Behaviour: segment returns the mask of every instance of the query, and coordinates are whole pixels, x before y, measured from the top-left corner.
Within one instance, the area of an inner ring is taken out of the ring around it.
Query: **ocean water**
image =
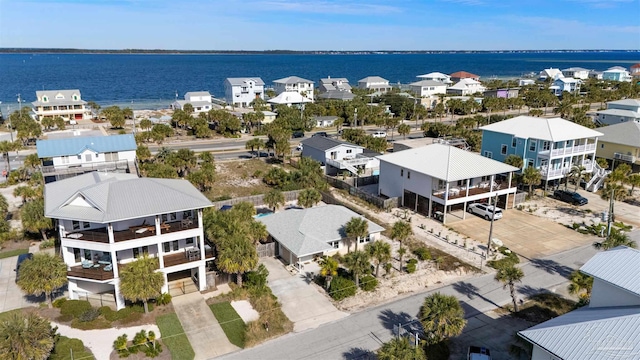
[[[619,52],[483,53],[419,54],[323,55],[190,55],[70,54],[0,54],[0,107],[5,115],[9,105],[14,111],[17,107],[17,94],[21,94],[23,103],[35,101],[35,90],[79,88],[84,100],[97,102],[102,105],[116,104],[141,109],[165,108],[176,96],[183,98],[185,92],[207,90],[220,99],[224,97],[223,81],[228,77],[261,77],[269,87],[273,80],[294,75],[318,82],[321,77],[347,77],[352,84],[367,76],[381,76],[393,83],[408,83],[416,80],[416,76],[434,71],[449,73],[461,70],[469,71],[483,77],[514,78],[550,67],[564,68],[577,66],[601,71],[615,65],[627,67],[640,61],[640,52]]]

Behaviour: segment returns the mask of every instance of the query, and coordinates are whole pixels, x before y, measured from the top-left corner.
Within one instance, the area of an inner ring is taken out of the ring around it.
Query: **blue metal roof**
[[[80,154],[87,149],[100,153],[136,150],[137,146],[133,134],[125,134],[123,135],[85,137],[76,137],[59,139],[43,140],[38,140],[36,144],[38,156],[41,158],[76,155]]]

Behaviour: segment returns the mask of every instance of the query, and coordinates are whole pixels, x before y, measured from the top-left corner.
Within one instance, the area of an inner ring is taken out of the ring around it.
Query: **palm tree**
[[[397,253],[399,257],[399,271],[402,272],[403,270],[403,258],[406,253],[407,253],[407,249],[401,246],[397,251]]]
[[[245,147],[246,149],[250,149],[253,153],[255,148],[257,150],[255,153],[258,158],[260,154],[260,149],[265,147],[265,143],[262,139],[258,138],[254,138],[246,142]]]
[[[239,287],[242,287],[242,278],[243,274],[254,269],[258,263],[258,257],[256,247],[246,238],[242,236],[232,236],[222,241],[219,247],[218,261],[217,264],[221,271],[231,274],[236,274],[236,281]]]
[[[10,158],[9,154],[11,151],[15,151],[20,149],[21,147],[20,143],[17,141],[13,142],[7,141],[0,141],[0,153],[2,154],[6,161],[6,170],[9,171],[10,169]]]
[[[59,257],[45,253],[36,253],[32,259],[25,260],[20,266],[20,275],[18,281],[19,287],[27,293],[38,296],[44,294],[50,309],[52,306],[52,293],[67,283],[67,268],[64,262]]]
[[[577,191],[584,174],[583,174],[586,169],[584,166],[580,165],[574,165],[570,168],[572,169],[566,174],[567,179],[571,179],[574,183],[575,187],[574,191]],[[566,188],[566,181],[565,183],[565,190]]]
[[[519,156],[514,154],[510,154],[505,158],[504,162],[509,165],[522,169],[524,165],[523,159]]]
[[[361,238],[365,237],[369,234],[368,227],[368,221],[361,217],[352,217],[344,226],[344,230],[346,234],[349,238],[356,238],[355,251],[358,251],[358,244]],[[347,250],[350,251],[350,243]]]
[[[284,196],[281,191],[274,189],[272,189],[272,190],[265,194],[263,198],[263,202],[270,208],[275,212],[277,209],[279,205],[284,205],[285,201]]]
[[[339,265],[337,260],[331,257],[324,256],[321,260],[320,264],[321,268],[320,270],[320,274],[325,277],[325,284],[327,291],[330,287],[331,282],[333,277],[337,275],[337,272]]]
[[[531,197],[533,194],[533,186],[537,186],[541,183],[542,177],[540,171],[532,166],[529,166],[524,169],[522,176],[522,180],[523,184],[529,186],[529,196]]]
[[[383,345],[377,352],[377,360],[396,360],[400,359],[405,360],[426,360],[427,358],[423,348],[420,346],[412,346],[412,345],[407,337],[396,337],[383,344]]]
[[[369,244],[365,247],[365,251],[369,253],[370,256],[373,260],[376,266],[375,276],[378,277],[379,275],[379,267],[381,264],[389,262],[391,259],[391,247],[389,243],[379,240]]]
[[[510,266],[506,266],[499,268],[495,276],[495,280],[503,283],[503,288],[509,287],[509,289],[513,304],[514,308],[514,312],[518,312],[517,301],[516,296],[515,283],[520,282],[524,275],[523,270],[512,265]]]
[[[636,173],[628,176],[627,181],[630,186],[631,184],[631,188],[629,192],[629,195],[632,196],[634,191],[636,187],[640,187],[640,173]]]
[[[0,323],[0,358],[14,360],[44,360],[48,359],[55,344],[55,335],[56,331],[52,328],[49,321],[32,312],[25,314],[16,311]]]
[[[26,202],[22,207],[20,212],[22,224],[24,229],[30,232],[37,233],[39,232],[45,241],[47,240],[46,231],[52,227],[52,222],[50,218],[45,217],[44,212],[44,201],[41,197],[32,201]]]
[[[406,124],[400,124],[397,129],[398,133],[403,136],[403,139],[406,139],[406,135],[410,133],[411,128],[410,125]]]
[[[346,255],[344,259],[345,263],[351,271],[355,281],[356,287],[359,287],[359,276],[369,271],[371,265],[369,261],[369,253],[362,251],[357,251],[357,250],[353,252]]]
[[[400,241],[400,248],[398,254],[400,257],[400,266],[399,268],[402,272],[402,258],[406,251],[402,246],[404,241],[408,239],[412,234],[413,236],[413,231],[411,225],[407,222],[402,221],[398,221],[394,223],[391,232],[391,239]]]
[[[571,282],[568,287],[569,293],[573,295],[579,295],[579,297],[587,300],[590,298],[594,279],[590,276],[583,273],[577,270],[572,272],[569,278]]]
[[[298,195],[298,204],[306,208],[312,207],[322,200],[322,196],[319,191],[313,188],[308,188],[310,189],[305,189],[301,191]]]
[[[444,295],[438,292],[425,298],[424,302],[419,313],[419,317],[424,330],[428,337],[427,344],[436,344],[450,337],[454,337],[460,335],[466,324],[464,317],[464,311],[455,296]]]
[[[133,301],[142,301],[146,313],[148,313],[148,300],[155,298],[161,294],[161,289],[164,284],[164,275],[160,272],[155,271],[159,268],[159,262],[157,258],[150,257],[145,253],[142,257],[128,264],[121,269],[119,273],[120,283],[120,291],[124,298]]]
[[[601,250],[608,250],[620,246],[626,246],[632,248],[636,248],[637,246],[636,242],[629,238],[629,236],[624,232],[618,229],[612,228],[610,233],[607,239],[601,242],[597,242],[593,244],[594,248]]]

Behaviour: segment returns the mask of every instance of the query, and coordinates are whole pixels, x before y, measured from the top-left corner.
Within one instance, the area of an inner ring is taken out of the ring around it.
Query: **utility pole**
[[[357,128],[357,108],[354,108],[354,127]]]
[[[612,188],[611,191],[609,202],[609,211],[607,221],[607,231],[606,240],[608,241],[610,237],[613,219],[614,205],[615,188]]]
[[[487,247],[487,250],[485,258],[488,259],[490,252],[492,241],[492,235],[496,209],[497,206],[498,194],[496,193],[494,200],[493,208],[492,213],[490,225],[489,235]]]

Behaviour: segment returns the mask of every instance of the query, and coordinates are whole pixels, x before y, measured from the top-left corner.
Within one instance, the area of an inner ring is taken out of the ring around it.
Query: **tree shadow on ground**
[[[554,260],[546,259],[531,259],[530,261],[532,265],[539,269],[545,270],[548,274],[558,274],[566,278],[568,278],[570,274],[575,270],[573,268],[560,264]]]
[[[379,316],[379,318],[384,326],[384,327],[393,332],[395,327],[400,326],[408,332],[413,333],[417,332],[422,333],[422,327],[419,320],[416,317],[405,312],[396,313],[386,308]]]
[[[377,357],[375,353],[369,350],[360,348],[352,348],[348,351],[343,353],[342,355],[344,360],[373,360],[377,359]]]
[[[549,291],[543,288],[538,288],[532,287],[528,285],[523,285],[525,286],[518,286],[517,288],[517,292],[523,295],[528,298],[539,294],[545,293],[549,293]]]
[[[479,293],[479,289],[474,285],[468,282],[460,281],[452,284],[453,289],[461,294],[466,295],[470,299],[474,299],[476,296],[489,303],[497,307],[501,306]]]

